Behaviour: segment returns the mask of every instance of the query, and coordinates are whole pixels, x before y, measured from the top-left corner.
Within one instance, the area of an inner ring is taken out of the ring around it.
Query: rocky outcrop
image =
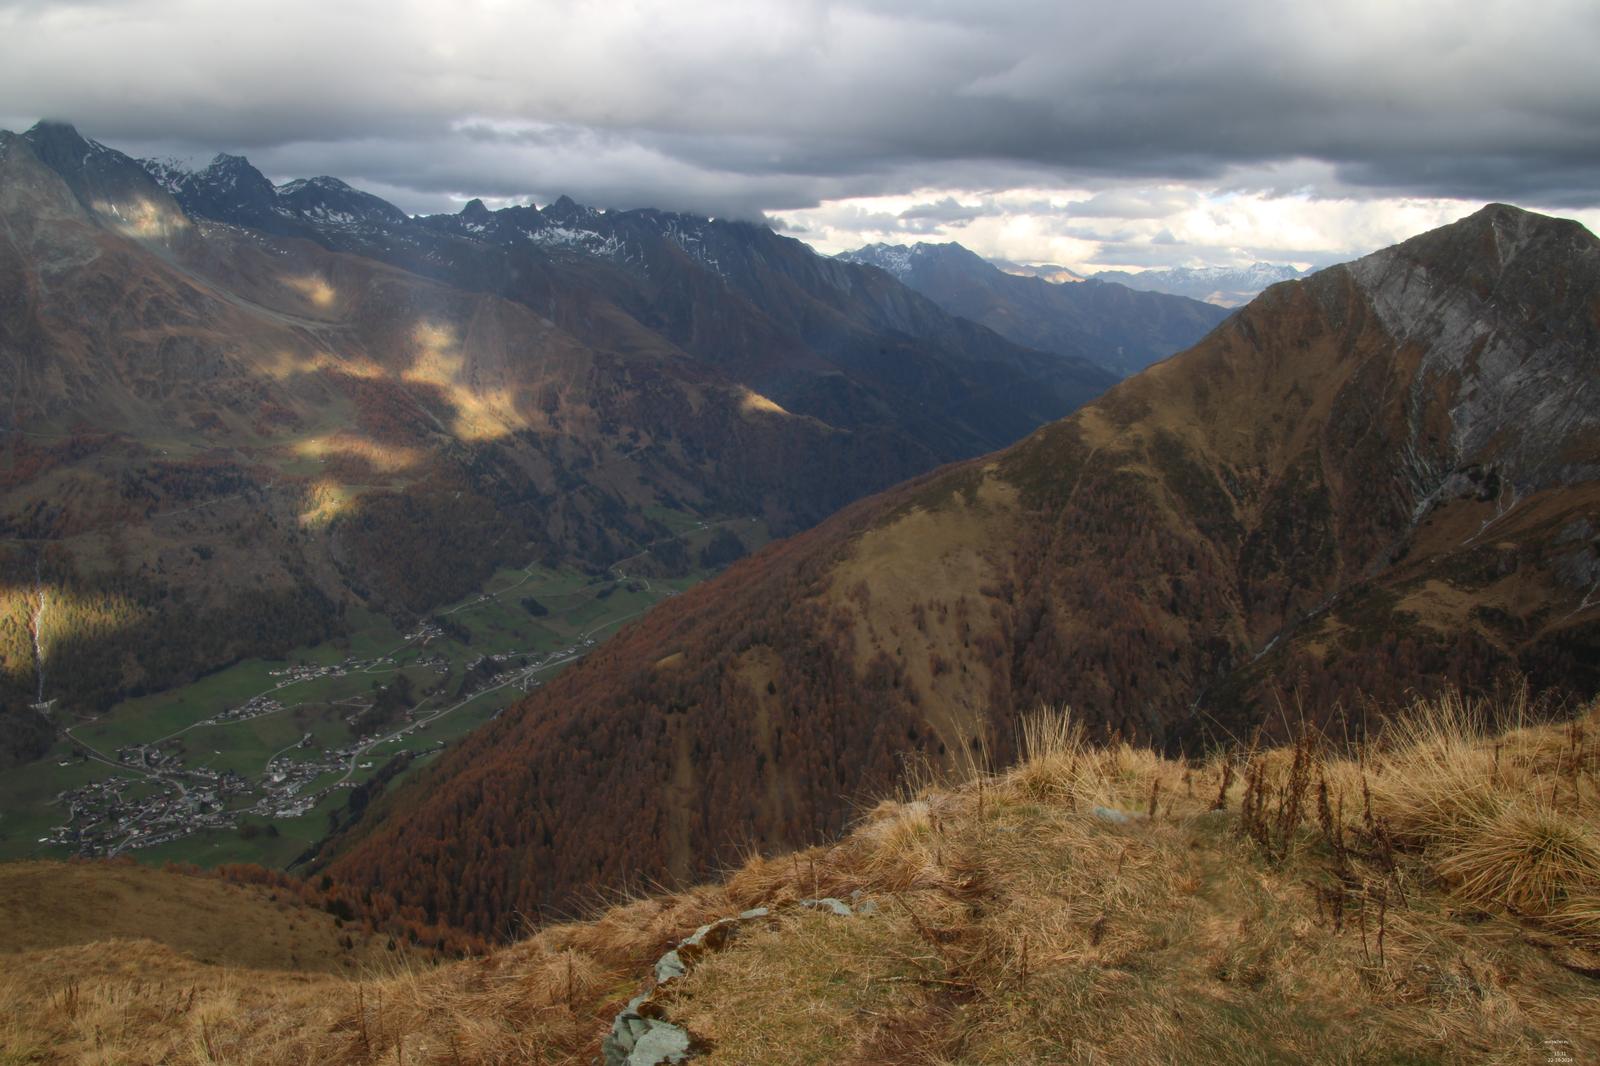
[[[735,916],[706,924],[682,940],[656,962],[650,988],[634,997],[617,1017],[602,1044],[604,1066],[659,1066],[686,1061],[695,1055],[698,1043],[686,1029],[667,1020],[665,1004],[672,983],[685,976],[701,957],[722,949],[744,926],[772,918],[776,912],[765,906],[749,909]],[[846,918],[870,917],[878,912],[874,900],[862,900],[858,890],[849,903],[833,897],[798,900],[791,907],[818,911]]]

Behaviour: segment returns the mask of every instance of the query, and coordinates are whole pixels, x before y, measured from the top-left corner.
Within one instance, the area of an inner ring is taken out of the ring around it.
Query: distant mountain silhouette
[[[838,256],[847,261],[877,266],[939,304],[946,311],[980,322],[1017,343],[1090,360],[1123,377],[1194,343],[1225,317],[1225,311],[1181,297],[1138,292],[1121,285],[1092,282],[1059,283],[1002,270],[959,244],[919,244],[912,246],[871,245]]]
[[[1244,304],[1270,285],[1304,276],[1301,271],[1291,266],[1259,262],[1243,268],[1215,267],[1157,269],[1134,273],[1119,271],[1101,271],[1090,276],[1094,280],[1118,283],[1138,290],[1179,295],[1228,308]]]

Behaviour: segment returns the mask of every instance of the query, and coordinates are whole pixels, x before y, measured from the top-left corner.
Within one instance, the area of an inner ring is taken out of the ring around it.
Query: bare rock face
[[[1492,205],[1447,231],[1426,235],[1362,259],[1348,268],[1398,347],[1424,352],[1413,381],[1407,410],[1419,508],[1428,505],[1468,468],[1496,474],[1508,491],[1522,497],[1552,485],[1595,478],[1600,448],[1582,446],[1600,435],[1600,409],[1590,394],[1600,379],[1600,322],[1596,318],[1595,294],[1600,283],[1600,250],[1582,225],[1542,217],[1504,205]],[[1434,405],[1443,406],[1449,432],[1431,443],[1425,438]]]

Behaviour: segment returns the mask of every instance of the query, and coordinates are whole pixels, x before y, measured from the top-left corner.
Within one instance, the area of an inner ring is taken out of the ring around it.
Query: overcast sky
[[[0,0],[0,125],[17,130],[44,116],[72,120],[84,134],[129,152],[205,159],[219,149],[245,154],[274,180],[330,172],[415,212],[456,210],[466,198],[546,202],[563,193],[599,207],[655,206],[758,219],[832,252],[871,241],[959,240],[983,254],[1086,268],[1275,260],[1320,265],[1379,247],[1498,200],[1575,217],[1600,230],[1600,4],[1592,0],[1319,0],[1039,0],[923,0],[546,3],[526,0],[282,0],[250,5],[204,0]]]

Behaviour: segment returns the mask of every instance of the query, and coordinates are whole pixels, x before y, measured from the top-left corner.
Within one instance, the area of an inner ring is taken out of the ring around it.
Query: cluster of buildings
[[[62,792],[59,799],[68,816],[39,843],[69,846],[84,855],[111,855],[172,841],[206,829],[235,829],[247,815],[268,819],[303,817],[335,789],[352,788],[360,781],[355,771],[373,768],[376,760],[363,757],[383,741],[396,742],[428,728],[436,714],[418,713],[415,708],[403,715],[406,724],[391,732],[368,733],[341,747],[318,749],[312,732],[271,758],[256,781],[234,773],[187,765],[182,744],[175,738],[117,749],[114,762],[138,775],[119,774]],[[596,644],[595,637],[582,637],[568,647],[537,656],[513,652],[480,655],[467,663],[461,701],[475,692],[508,685],[525,694],[542,684],[541,672],[575,658]],[[354,656],[332,665],[297,663],[269,671],[275,691],[291,685],[397,665],[393,655],[358,661]],[[242,722],[290,709],[280,700],[263,692],[196,724],[217,725]],[[454,670],[450,657],[435,653],[407,663],[446,676]],[[438,624],[423,622],[405,639],[415,647],[444,635]]]
[[[159,768],[169,773],[149,774],[142,780],[117,775],[65,791],[59,798],[67,814],[67,821],[53,828],[39,842],[73,847],[79,854],[110,856],[134,848],[148,847],[185,837],[204,828],[233,828],[241,812],[229,806],[231,799],[249,794],[250,784],[238,774],[201,769],[183,769],[174,758],[151,750],[152,762],[135,753],[144,749],[123,749],[121,761]]]
[[[208,721],[212,723],[236,722],[275,713],[285,709],[282,703],[263,694],[251,698],[241,705],[224,710]]]

